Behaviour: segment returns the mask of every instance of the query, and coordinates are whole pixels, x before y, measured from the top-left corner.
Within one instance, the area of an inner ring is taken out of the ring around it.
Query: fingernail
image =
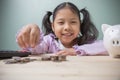
[[[28,43],[27,45],[26,43],[26,47],[29,47]]]
[[[22,46],[23,49],[26,47]]]
[[[32,44],[31,47],[34,48],[35,46],[36,45]]]

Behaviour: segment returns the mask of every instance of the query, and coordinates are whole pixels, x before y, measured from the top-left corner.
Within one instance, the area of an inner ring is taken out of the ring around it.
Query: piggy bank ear
[[[111,27],[111,25],[106,24],[102,24],[102,26],[101,26],[103,34],[105,33],[103,32],[105,32],[107,28]]]

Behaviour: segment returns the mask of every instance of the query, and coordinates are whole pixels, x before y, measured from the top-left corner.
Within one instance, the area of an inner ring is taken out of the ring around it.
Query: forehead
[[[65,7],[67,8],[60,9],[56,14],[56,18],[61,18],[65,17],[74,18],[78,18],[77,12],[76,14],[75,11],[71,10],[72,9]]]

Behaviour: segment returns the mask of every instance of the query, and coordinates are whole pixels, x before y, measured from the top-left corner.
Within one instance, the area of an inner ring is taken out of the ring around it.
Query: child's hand
[[[74,49],[72,48],[67,48],[69,49],[62,50],[58,52],[57,51],[57,55],[65,55],[68,56],[66,55],[75,56],[77,55]]]
[[[39,41],[40,31],[39,27],[35,24],[29,24],[24,27],[22,29],[18,35],[17,36],[17,40],[18,44],[21,48],[34,47],[37,45]]]

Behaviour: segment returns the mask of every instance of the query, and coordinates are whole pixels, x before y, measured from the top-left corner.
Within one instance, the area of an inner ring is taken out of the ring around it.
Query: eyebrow
[[[70,20],[77,20],[77,18],[70,18]],[[64,20],[64,18],[59,18],[56,20]]]

